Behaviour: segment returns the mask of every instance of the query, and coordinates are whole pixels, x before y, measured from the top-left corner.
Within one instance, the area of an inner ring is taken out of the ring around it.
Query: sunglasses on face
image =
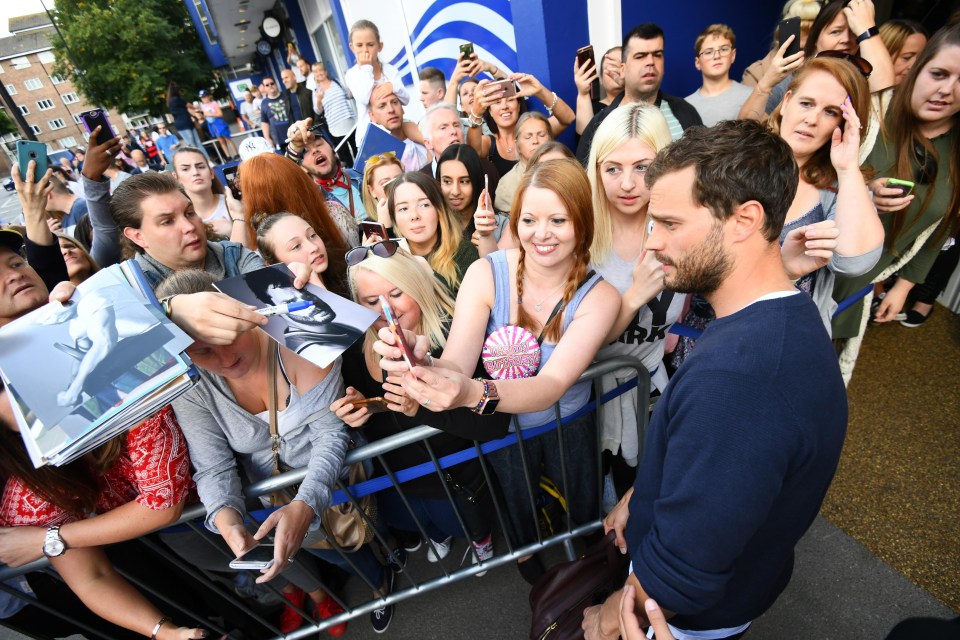
[[[345,255],[345,260],[348,268],[359,264],[368,257],[370,253],[381,258],[388,258],[393,256],[397,251],[399,247],[399,243],[392,240],[384,240],[368,246],[361,246],[350,249]]]
[[[829,50],[822,51],[815,56],[818,58],[830,58],[846,60],[854,65],[864,78],[869,78],[873,70],[873,66],[870,62],[856,54],[850,54],[842,51]]]

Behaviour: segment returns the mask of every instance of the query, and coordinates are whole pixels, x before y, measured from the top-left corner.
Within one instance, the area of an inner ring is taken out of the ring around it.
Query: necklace
[[[564,287],[566,283],[562,283],[561,285],[545,296],[538,302],[534,303],[535,312],[540,313],[542,308],[542,305],[546,300],[554,295]],[[518,298],[518,304],[522,304],[523,300],[522,296]]]
[[[498,138],[498,142],[503,145],[504,149],[507,154],[512,154],[513,152],[513,147],[508,146],[506,142],[501,142],[499,136]]]

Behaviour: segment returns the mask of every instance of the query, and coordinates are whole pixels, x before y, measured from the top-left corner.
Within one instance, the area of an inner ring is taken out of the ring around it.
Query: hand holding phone
[[[899,189],[900,193],[898,197],[904,197],[910,194],[915,186],[913,182],[909,181],[892,178],[888,178],[886,181],[884,187],[892,189]]]
[[[238,174],[239,164],[232,166],[223,168],[223,174],[225,182],[225,186],[230,190],[232,196],[237,200],[241,200],[242,198]]]
[[[404,337],[403,330],[400,326],[388,301],[383,295],[379,295],[379,299],[384,316],[395,338],[395,346],[400,349],[403,359],[411,369],[417,364],[413,354],[413,349],[409,346]]]
[[[779,46],[782,46],[791,34],[794,38],[784,53],[785,58],[799,53],[800,49],[800,30],[801,22],[799,17],[792,17],[781,21],[778,26],[778,34]]]
[[[266,570],[273,566],[274,562],[275,548],[273,544],[261,544],[249,550],[241,556],[229,562],[229,567],[235,569]]]
[[[505,79],[488,83],[484,89],[485,95],[494,100],[515,97],[517,93],[517,86],[515,81],[510,79]]]
[[[26,181],[28,176],[29,163],[32,159],[36,164],[33,179],[35,183],[40,181],[47,171],[49,167],[47,152],[47,147],[46,143],[27,140],[17,140],[17,151],[18,163],[20,174],[20,180]]]
[[[370,414],[385,412],[389,410],[387,401],[382,397],[375,397],[371,398],[367,398],[351,402],[355,409],[366,407]]]
[[[104,145],[116,136],[109,122],[106,112],[100,109],[94,109],[79,114],[79,116],[89,134],[93,133],[97,126],[102,127],[96,136],[95,141],[97,145]]]
[[[584,70],[590,72],[591,68],[596,74],[596,63],[593,46],[588,45],[577,50],[577,64],[578,68],[583,68],[585,63],[589,62],[591,66]],[[599,100],[599,90],[600,92],[599,75],[591,82],[590,89],[590,96],[591,100]]]
[[[365,245],[390,239],[385,225],[380,222],[367,220],[359,222],[359,227],[363,235],[363,244]]]

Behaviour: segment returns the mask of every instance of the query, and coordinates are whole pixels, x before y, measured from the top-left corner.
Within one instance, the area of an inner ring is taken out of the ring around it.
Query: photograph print
[[[293,286],[294,277],[285,265],[275,265],[214,283],[218,290],[246,304],[261,308],[306,301],[312,303],[308,308],[271,316],[264,330],[276,340],[294,352],[321,367],[326,367],[362,336],[378,316],[376,313],[329,291],[311,284],[299,290]]]

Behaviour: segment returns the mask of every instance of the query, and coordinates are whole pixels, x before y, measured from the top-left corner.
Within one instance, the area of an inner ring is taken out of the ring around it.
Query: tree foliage
[[[210,85],[212,71],[183,3],[177,0],[57,0],[55,20],[64,39],[55,36],[53,46],[57,59],[56,72],[69,77],[88,102],[132,114],[148,112],[156,116],[165,111],[167,84],[175,79],[184,89]]]
[[[5,109],[0,108],[0,135],[4,135],[17,132],[18,130],[14,121],[7,113]]]

